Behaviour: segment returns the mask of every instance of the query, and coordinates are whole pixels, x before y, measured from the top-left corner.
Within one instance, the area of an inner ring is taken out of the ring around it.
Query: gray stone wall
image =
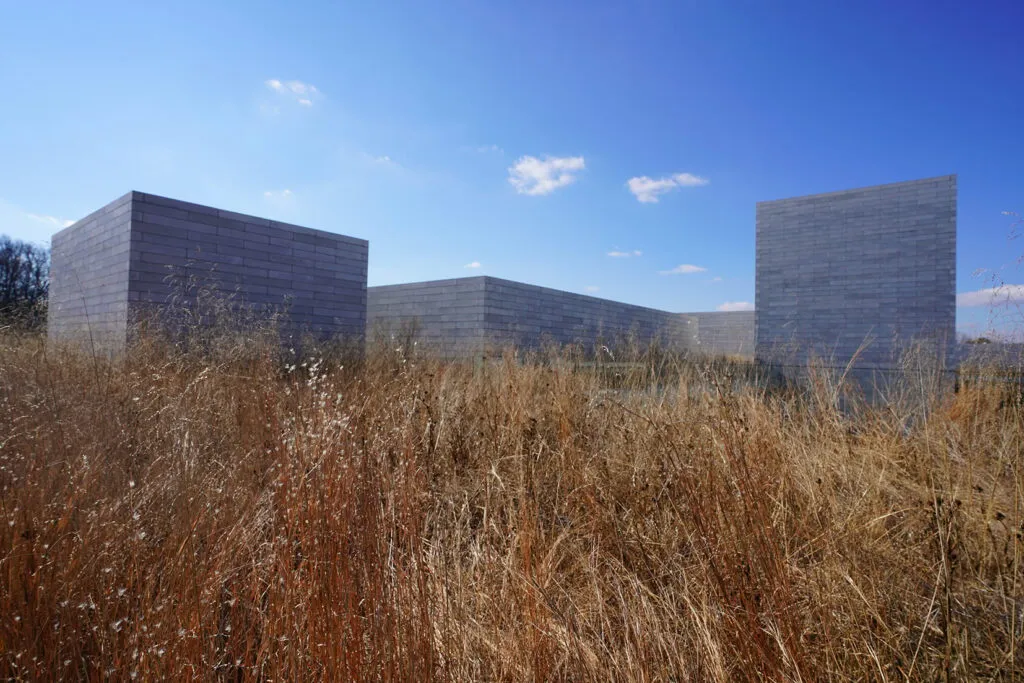
[[[801,367],[812,354],[841,367],[857,355],[859,368],[890,368],[906,344],[916,339],[953,344],[955,318],[956,175],[872,187],[758,203],[756,225],[756,352],[757,358]]]
[[[132,193],[128,193],[57,233],[52,237],[48,321],[49,339],[78,343],[95,351],[115,352],[125,345],[128,304]]]
[[[728,311],[724,312],[701,312],[683,314],[696,321],[697,329],[697,341],[696,350],[704,354],[716,356],[723,355],[746,358],[752,358],[754,354],[754,319],[755,315],[754,311]]]
[[[73,302],[85,302],[90,322],[99,317],[117,347],[125,343],[128,327],[135,318],[152,315],[168,305],[193,305],[200,287],[260,308],[286,311],[287,333],[311,332],[320,336],[363,337],[365,331],[368,242],[359,239],[133,191],[55,236],[51,277],[57,289],[49,320],[50,336],[56,340],[78,335],[86,316]]]

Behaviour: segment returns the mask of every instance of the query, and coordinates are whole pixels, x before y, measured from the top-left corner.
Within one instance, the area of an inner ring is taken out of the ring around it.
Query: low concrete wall
[[[695,324],[688,317],[639,306],[491,277],[485,279],[485,301],[484,328],[488,341],[500,345],[514,345],[520,347],[535,347],[547,339],[558,344],[581,343],[587,345],[597,343],[613,346],[631,340],[644,345],[656,340],[667,346],[677,348],[692,348],[696,337]]]
[[[367,290],[367,334],[372,343],[389,341],[404,342],[411,332],[417,346],[446,357],[468,356],[481,349],[484,341],[485,277],[473,277],[395,285],[372,287]]]
[[[464,355],[491,347],[535,348],[547,341],[558,344],[581,343],[585,345],[601,344],[613,347],[630,340],[645,346],[656,339],[666,346],[690,349],[695,347],[697,323],[688,316],[486,276],[374,287],[368,289],[368,328],[373,335],[383,331],[392,334],[416,326],[420,343],[444,356]]]
[[[697,345],[695,350],[708,355],[719,356],[723,355],[746,358],[753,358],[755,335],[754,326],[754,311],[729,311],[725,312],[701,312],[684,314],[697,321]]]

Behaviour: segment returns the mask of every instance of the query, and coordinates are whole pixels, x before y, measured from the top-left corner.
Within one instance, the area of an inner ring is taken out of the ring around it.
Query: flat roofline
[[[853,193],[885,189],[902,186],[907,186],[922,183],[949,181],[956,183],[957,179],[957,173],[931,177],[873,185],[826,192],[800,195],[756,202],[757,206],[795,200],[802,200],[814,198],[836,197]]]
[[[79,219],[67,227],[55,233],[53,238],[66,231],[74,229],[77,224],[95,215],[120,206],[128,201],[146,202],[172,208],[246,222],[330,239],[340,239],[368,247],[368,240],[337,232],[307,227],[234,211],[151,193],[144,193],[137,190],[131,190]]]
[[[183,205],[187,205],[187,210],[216,215],[226,218],[239,220],[250,223],[264,224],[270,227],[274,227],[291,231],[330,238],[343,238],[368,245],[368,240],[341,233],[284,222],[253,215],[205,205],[155,194],[134,190],[128,194],[133,195],[133,199],[171,206],[173,208]]]
[[[378,289],[422,285],[451,285],[461,283],[476,282],[504,284],[516,286],[522,286],[559,294],[565,294],[598,302],[610,303],[669,314],[673,314],[672,312],[645,306],[564,290],[518,281],[486,275],[420,281],[382,285],[368,286],[368,291]]]

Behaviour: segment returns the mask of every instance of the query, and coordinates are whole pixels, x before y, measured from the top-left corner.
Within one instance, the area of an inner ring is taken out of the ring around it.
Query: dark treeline
[[[39,329],[45,325],[49,277],[49,251],[45,247],[0,235],[0,328],[10,326]]]

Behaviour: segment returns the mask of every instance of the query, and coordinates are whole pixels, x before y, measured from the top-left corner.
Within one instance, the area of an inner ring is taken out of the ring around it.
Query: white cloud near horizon
[[[70,225],[74,224],[75,220],[69,220],[47,215],[43,215],[31,213],[25,213],[26,217],[32,220],[61,228],[69,227]]]
[[[585,161],[583,156],[571,157],[554,157],[546,156],[542,158],[527,155],[521,157],[508,169],[509,175],[508,180],[519,194],[534,196],[548,195],[558,189],[569,185],[576,181],[578,172],[585,169]]]
[[[607,256],[614,258],[624,258],[639,257],[644,253],[640,250],[624,251],[619,251],[618,249],[607,252]]]
[[[60,216],[39,213],[28,210],[19,205],[0,197],[0,233],[13,239],[48,247],[53,234],[75,223],[75,221],[66,219]]]
[[[741,301],[739,302],[726,302],[716,307],[716,311],[726,312],[749,311],[754,311],[754,303]]]
[[[659,271],[660,276],[661,275],[692,274],[706,272],[707,268],[691,264],[682,264],[670,270]]]
[[[281,190],[269,190],[264,192],[264,197],[268,199],[279,200],[290,199],[294,197],[294,193],[288,188]]]
[[[1003,284],[998,286],[957,294],[956,304],[960,307],[979,307],[1008,305],[1012,303],[1024,302],[1024,284]]]
[[[464,268],[471,269],[479,269],[483,266],[482,265],[479,261],[474,261],[465,265]]]
[[[585,291],[592,293],[597,292],[601,289],[597,286],[590,285],[585,287]]]
[[[301,106],[310,107],[314,104],[314,100],[320,96],[320,91],[314,86],[297,80],[287,81],[283,81],[276,79],[269,79],[264,82],[267,88],[281,95],[286,96],[294,100]]]
[[[632,194],[642,203],[657,203],[659,196],[682,187],[697,187],[709,184],[709,180],[689,173],[676,173],[669,176],[656,179],[646,176],[631,177],[626,184]]]

